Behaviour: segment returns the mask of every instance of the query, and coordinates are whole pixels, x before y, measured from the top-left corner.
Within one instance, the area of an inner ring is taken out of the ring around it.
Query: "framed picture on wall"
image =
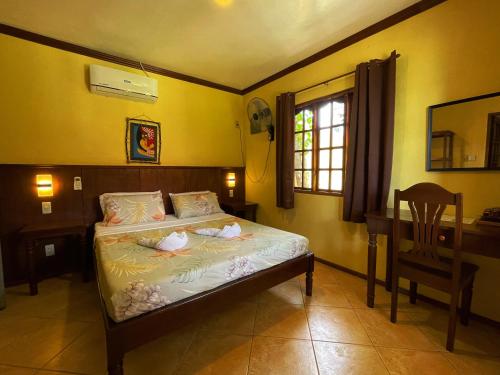
[[[126,131],[126,147],[127,161],[128,163],[135,162],[160,164],[161,136],[160,123],[156,122],[133,118],[127,118]]]

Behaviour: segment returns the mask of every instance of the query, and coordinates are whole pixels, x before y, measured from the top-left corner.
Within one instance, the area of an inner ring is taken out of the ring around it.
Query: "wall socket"
[[[55,245],[53,244],[48,244],[44,246],[45,251],[45,255],[48,257],[51,256],[55,256]]]
[[[51,214],[52,212],[51,202],[42,202],[42,214]]]
[[[229,197],[233,198],[234,196],[234,190],[233,189],[229,189]]]

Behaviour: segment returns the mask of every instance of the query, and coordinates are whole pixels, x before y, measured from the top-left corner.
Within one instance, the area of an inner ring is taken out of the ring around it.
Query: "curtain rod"
[[[331,78],[321,82],[307,87],[297,91],[293,92],[294,94],[298,94],[308,90],[314,88],[318,86],[325,85],[333,81],[350,75],[355,74],[355,71],[351,71],[346,73],[345,73]],[[397,54],[395,58],[399,58],[401,54]]]

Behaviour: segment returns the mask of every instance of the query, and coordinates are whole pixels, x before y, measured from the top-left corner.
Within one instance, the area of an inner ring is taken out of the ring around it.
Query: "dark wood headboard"
[[[190,191],[208,190],[216,192],[220,201],[245,200],[245,167],[136,166],[127,166],[33,165],[0,164],[0,235],[6,284],[9,285],[24,280],[26,272],[24,254],[21,250],[17,233],[26,224],[58,222],[69,220],[80,220],[90,225],[102,219],[98,198],[100,194],[107,192],[153,191],[162,190],[167,213],[174,213],[168,194]],[[36,174],[51,174],[53,178],[54,196],[47,198],[38,198],[36,191]],[[225,182],[227,172],[236,172],[237,183],[234,189],[234,197],[230,198]],[[52,214],[42,216],[41,201],[52,201]],[[73,191],[73,179],[77,176],[82,178],[83,191]]]

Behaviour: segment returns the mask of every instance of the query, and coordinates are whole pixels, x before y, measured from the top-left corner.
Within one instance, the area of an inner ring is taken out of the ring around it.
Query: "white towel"
[[[158,241],[152,239],[144,238],[144,237],[138,240],[138,244],[144,246],[152,248],[159,250],[169,251],[173,251],[182,248],[186,245],[188,241],[188,237],[185,232],[180,233],[180,234],[176,232],[172,232],[171,234],[165,237]]]
[[[195,230],[195,233],[200,235],[211,236],[221,238],[231,238],[239,236],[241,233],[241,228],[237,222],[232,225],[228,225],[224,226],[225,227],[221,229],[215,228],[203,228]]]

